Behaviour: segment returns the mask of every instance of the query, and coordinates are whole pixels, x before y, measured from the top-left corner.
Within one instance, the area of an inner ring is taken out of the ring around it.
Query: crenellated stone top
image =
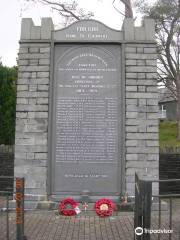
[[[142,21],[142,25],[140,27],[136,27],[134,26],[134,22],[132,18],[125,18],[123,25],[124,36],[124,40],[153,40],[151,41],[155,40],[155,23],[154,19],[146,18]]]
[[[21,40],[49,40],[54,39],[55,41],[76,42],[108,42],[139,41],[155,41],[155,24],[153,19],[144,19],[141,27],[135,27],[133,19],[127,18],[124,20],[122,29],[121,31],[113,29],[98,21],[94,20],[84,20],[78,21],[65,28],[60,29],[55,31],[53,23],[51,18],[42,18],[41,22],[41,26],[35,26],[31,18],[23,18],[21,26]]]
[[[22,19],[21,28],[21,40],[46,40],[51,39],[51,33],[54,29],[54,26],[51,18],[42,18],[41,22],[41,26],[35,26],[32,19],[30,18],[24,18]]]

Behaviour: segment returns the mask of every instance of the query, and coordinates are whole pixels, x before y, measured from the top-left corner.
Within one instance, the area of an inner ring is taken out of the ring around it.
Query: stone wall
[[[24,176],[26,179],[26,193],[36,195],[41,195],[46,196],[47,192],[47,156],[48,118],[49,88],[50,66],[50,43],[45,41],[46,39],[51,37],[51,31],[52,23],[51,19],[42,19],[42,27],[35,27],[33,24],[31,19],[24,19],[22,23],[20,48],[18,61],[19,71],[17,85],[17,95],[16,118],[15,152],[15,176]],[[24,39],[31,39],[31,41],[24,43]],[[33,42],[34,38],[39,41]]]
[[[150,178],[154,179],[159,178],[159,152],[158,129],[158,105],[157,82],[157,65],[156,43],[145,42],[148,40],[153,40],[154,34],[153,21],[149,19],[145,20],[143,27],[133,27],[133,22],[131,19],[127,19],[125,23],[125,28],[131,29],[131,34],[126,37],[126,41],[132,41],[132,43],[127,43],[125,46],[125,65],[126,78],[125,82],[126,86],[126,190],[128,194],[134,195],[134,173],[137,172]],[[154,187],[154,192],[156,192],[158,186]]]
[[[48,125],[50,72],[51,52],[51,33],[53,29],[52,19],[46,18],[42,20],[41,26],[34,26],[32,19],[23,19],[22,24],[19,54],[19,72],[17,85],[16,132],[15,155],[15,176],[24,176],[26,179],[26,195],[31,195],[35,196],[39,199],[46,199],[47,195],[48,173]],[[158,158],[159,154],[158,131],[158,105],[156,65],[156,49],[154,29],[154,23],[151,19],[146,19],[141,27],[134,27],[133,19],[125,19],[122,31],[119,31],[119,35],[124,37],[118,41],[124,45],[124,52],[125,84],[125,127],[124,131],[125,139],[125,157],[124,186],[122,194],[134,195],[134,172],[146,175],[152,179],[158,179],[159,165]],[[153,192],[158,192],[158,186],[155,186]]]

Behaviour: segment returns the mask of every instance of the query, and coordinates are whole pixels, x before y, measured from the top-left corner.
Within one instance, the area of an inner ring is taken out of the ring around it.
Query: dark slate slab
[[[114,45],[57,45],[55,48],[55,82],[54,89],[53,136],[53,140],[52,144],[53,148],[52,154],[53,164],[53,193],[75,194],[79,194],[86,189],[94,195],[102,194],[107,195],[118,195],[120,191],[120,178],[122,134],[120,130],[122,122],[121,81],[121,50],[120,46]]]

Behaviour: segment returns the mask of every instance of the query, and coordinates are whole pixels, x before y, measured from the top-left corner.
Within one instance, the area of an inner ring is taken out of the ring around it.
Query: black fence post
[[[136,173],[135,174],[135,201],[134,218],[134,230],[138,228],[142,228],[143,227],[142,222],[143,219],[141,218],[143,217],[142,210],[142,185],[141,181]],[[137,240],[141,240],[142,238],[142,236],[141,235],[137,235],[134,231],[134,239]]]
[[[17,229],[16,236],[16,240],[23,240],[25,239],[24,234],[24,178],[16,178],[16,225]]]
[[[152,196],[152,182],[150,181],[143,181],[143,230],[144,228],[143,240],[150,240],[150,233],[147,231],[146,233],[145,230],[150,230],[151,226],[151,212]]]
[[[139,178],[137,174],[135,172],[135,200],[134,219],[134,231],[135,229],[134,238],[136,240],[150,240],[150,233],[147,231],[145,230],[150,230],[151,224],[151,213],[152,193],[152,183],[151,181],[147,181],[140,179]]]
[[[9,194],[7,194],[6,199],[6,206],[7,210],[7,214],[6,218],[7,216],[6,221],[6,226],[7,230],[6,228],[7,231],[6,232],[7,236],[6,234],[7,240],[9,240]]]

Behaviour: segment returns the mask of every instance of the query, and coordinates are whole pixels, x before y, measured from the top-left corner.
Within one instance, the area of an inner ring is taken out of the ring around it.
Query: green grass
[[[177,140],[177,122],[171,121],[163,121],[165,122],[160,122],[159,127],[159,135],[160,147],[166,146],[171,147],[180,147],[180,141]]]

